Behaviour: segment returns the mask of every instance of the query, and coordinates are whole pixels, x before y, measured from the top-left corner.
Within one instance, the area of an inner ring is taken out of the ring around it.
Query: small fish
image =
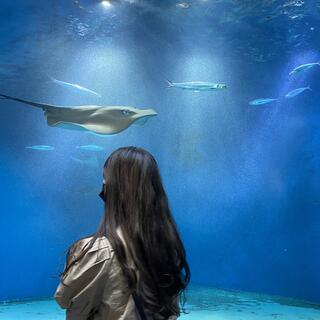
[[[190,4],[185,2],[181,2],[183,3],[177,3],[176,6],[178,8],[186,9],[190,8]]]
[[[94,145],[91,144],[87,145],[77,146],[78,149],[89,151],[95,151],[95,152],[99,151],[103,151],[104,149],[104,148],[98,145]]]
[[[70,156],[71,159],[75,162],[81,165],[85,165],[89,167],[97,167],[99,164],[99,162],[97,158],[95,157],[93,157],[82,159],[76,157]]]
[[[170,87],[174,87],[179,88],[185,90],[189,90],[197,92],[204,91],[209,91],[214,90],[223,89],[227,88],[226,84],[219,83],[205,82],[187,82],[175,83],[168,80],[167,81],[169,89]]]
[[[292,98],[298,95],[307,90],[308,90],[312,91],[311,90],[310,86],[306,87],[304,87],[295,89],[291,91],[284,96],[287,98]]]
[[[103,97],[100,94],[94,91],[87,88],[81,86],[77,84],[70,83],[56,79],[50,76],[48,77],[55,83],[61,86],[69,88],[77,89],[83,92],[87,93],[92,94],[100,98]]]
[[[300,72],[305,71],[315,66],[320,66],[320,62],[314,62],[316,63],[311,63],[303,64],[293,69],[289,74],[290,75],[292,75]]]
[[[80,164],[84,163],[83,162],[83,160],[72,156],[70,156],[71,159],[76,162]]]
[[[46,151],[49,150],[54,150],[55,148],[51,146],[47,145],[36,145],[32,146],[28,146],[25,148],[36,150]]]
[[[249,105],[254,105],[254,106],[267,104],[272,102],[278,100],[277,98],[259,98],[261,99],[256,99],[249,102]]]

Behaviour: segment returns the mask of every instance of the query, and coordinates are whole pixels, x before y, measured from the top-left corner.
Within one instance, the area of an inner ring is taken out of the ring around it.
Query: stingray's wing
[[[61,122],[59,121],[67,122],[82,123],[93,115],[98,108],[94,106],[77,106],[73,107],[63,107],[49,108],[45,109],[44,115],[48,118],[46,119],[52,122]]]

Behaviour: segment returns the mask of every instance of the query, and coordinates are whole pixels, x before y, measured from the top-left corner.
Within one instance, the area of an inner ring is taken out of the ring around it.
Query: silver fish
[[[32,146],[28,146],[25,148],[29,149],[38,150],[45,151],[52,150],[56,149],[52,146],[46,145],[36,145]]]
[[[94,91],[84,87],[77,84],[70,83],[56,79],[50,76],[49,76],[52,81],[57,84],[64,87],[67,87],[75,89],[82,91],[86,93],[92,94],[100,98],[101,98],[101,94],[98,93]]]
[[[75,147],[82,150],[91,151],[103,151],[104,149],[104,148],[98,145],[94,145],[90,144],[91,145],[84,145]]]
[[[306,87],[304,87],[295,89],[291,91],[284,96],[287,98],[292,98],[298,95],[307,90],[308,90],[312,91],[311,90],[310,86]]]
[[[300,72],[305,71],[315,66],[320,66],[320,62],[314,62],[316,63],[311,63],[303,64],[293,69],[289,74],[290,75],[292,75]]]
[[[177,8],[186,9],[190,8],[190,4],[185,2],[181,2],[183,3],[177,3],[176,6]]]
[[[223,89],[227,88],[226,84],[219,83],[205,82],[187,82],[175,83],[168,80],[167,79],[168,87],[174,87],[179,88],[185,90],[189,90],[198,92],[203,91],[209,91],[214,90]]]
[[[249,102],[249,105],[254,105],[254,106],[258,105],[262,105],[270,103],[279,99],[275,98],[259,98],[261,99],[256,99]]]
[[[72,156],[70,158],[75,162],[81,165],[85,165],[89,167],[98,167],[99,163],[98,159],[96,157],[92,157],[83,159]]]
[[[142,118],[156,116],[157,112],[152,109],[140,109],[128,106],[103,106],[105,107],[94,105],[70,106],[59,106],[29,101],[1,94],[0,93],[0,98],[16,101],[36,107],[44,110],[44,114],[47,118],[47,124],[50,126],[63,128],[72,130],[89,131],[104,135],[119,133],[127,128],[136,121]]]

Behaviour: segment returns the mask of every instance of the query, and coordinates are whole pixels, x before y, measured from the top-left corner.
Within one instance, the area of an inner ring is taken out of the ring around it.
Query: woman
[[[134,320],[142,318],[153,320],[159,319],[175,319],[180,315],[179,298],[190,281],[190,272],[186,257],[186,253],[175,223],[170,211],[166,194],[164,190],[156,161],[150,153],[141,148],[133,147],[123,147],[113,152],[105,162],[103,176],[103,189],[99,195],[105,202],[103,216],[98,229],[93,235],[80,239],[68,248],[67,258],[64,270],[60,275],[61,281],[55,293],[54,297],[61,307],[66,309],[67,320],[82,320],[87,319],[102,320]]]

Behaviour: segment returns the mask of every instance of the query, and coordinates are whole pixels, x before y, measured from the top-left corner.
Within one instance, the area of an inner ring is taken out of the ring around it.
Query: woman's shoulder
[[[71,247],[70,251],[71,251],[73,255],[75,255],[79,254],[89,246],[90,246],[90,249],[86,253],[98,251],[103,251],[110,257],[113,250],[111,245],[107,237],[103,236],[97,237],[91,247],[91,244],[93,240],[94,236],[90,235],[77,240],[71,245]]]

